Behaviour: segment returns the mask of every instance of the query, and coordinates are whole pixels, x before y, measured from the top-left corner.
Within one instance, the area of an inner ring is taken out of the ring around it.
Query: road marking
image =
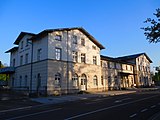
[[[135,103],[141,101],[148,100],[146,99],[151,99],[151,98],[159,96],[160,95],[156,95],[152,96],[149,97],[145,98],[144,98],[137,100],[132,101],[125,103],[120,104],[108,107],[99,109],[92,111],[80,114],[70,117],[69,117],[63,120],[69,120],[77,118],[88,115],[99,112],[104,111],[109,109],[114,108],[125,105]]]
[[[154,105],[149,108],[153,108],[157,106],[155,105]]]
[[[0,113],[7,112],[16,111],[14,110],[19,110],[28,109],[32,107],[33,106],[29,106],[25,107],[17,108],[5,110],[0,111]]]
[[[131,118],[135,117],[137,114],[135,112],[135,114],[128,116]]]
[[[53,109],[45,111],[35,113],[24,115],[11,118],[5,119],[8,120],[13,120],[22,118],[27,117],[28,117],[41,114],[55,111],[62,109],[63,108],[55,108],[57,109]]]
[[[123,101],[131,99],[132,98],[123,98],[125,99],[117,100],[116,99],[115,103],[123,102]]]
[[[141,110],[141,112],[144,112],[148,110],[149,109],[145,109]]]
[[[108,99],[112,99],[110,98],[105,98],[101,99],[96,99],[91,101],[93,102],[84,103],[86,104],[90,105],[88,104],[94,104],[98,102],[96,101],[103,102],[101,101]]]

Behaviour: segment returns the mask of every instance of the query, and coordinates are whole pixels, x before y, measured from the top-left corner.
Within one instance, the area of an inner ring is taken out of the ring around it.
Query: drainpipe
[[[31,63],[30,76],[30,88],[29,86],[30,90],[29,88],[29,94],[32,93],[32,75],[33,71],[32,73],[33,69],[32,71],[33,67],[32,69],[33,63],[33,43],[28,41],[28,42],[31,46]]]
[[[68,62],[69,58],[69,54],[68,56],[69,52],[68,47],[69,49],[68,42],[69,38],[68,31],[67,29],[67,67],[66,65],[67,69],[66,67],[67,72],[66,70],[67,74],[67,95],[69,92],[69,60]]]

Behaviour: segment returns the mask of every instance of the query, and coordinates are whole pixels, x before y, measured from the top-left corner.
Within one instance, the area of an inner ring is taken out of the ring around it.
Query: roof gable
[[[14,44],[18,45],[21,39],[26,35],[35,36],[36,34],[25,32],[21,32],[15,41]]]
[[[96,39],[83,28],[81,27],[74,27],[72,28],[66,28],[52,29],[47,29],[39,33],[35,36],[34,35],[31,39],[33,40],[43,37],[49,33],[56,31],[66,31],[75,30],[76,29],[80,31],[84,34],[95,44],[101,49],[105,49],[105,47],[99,43]]]
[[[126,56],[118,57],[115,59],[124,60],[128,60],[135,59],[142,55],[145,55],[147,59],[148,59],[151,64],[152,62],[152,60],[148,57],[146,53],[140,53],[138,54],[128,55]]]

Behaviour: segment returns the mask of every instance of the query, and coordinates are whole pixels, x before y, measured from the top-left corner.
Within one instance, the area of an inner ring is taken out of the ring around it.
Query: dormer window
[[[58,41],[61,41],[61,35],[55,35],[54,39]]]

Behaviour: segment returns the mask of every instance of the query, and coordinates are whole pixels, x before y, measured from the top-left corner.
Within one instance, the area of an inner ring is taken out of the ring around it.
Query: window
[[[79,75],[75,74],[74,75],[72,78],[73,86],[78,86],[78,76]]]
[[[29,76],[25,75],[25,79],[24,83],[27,88],[27,81],[28,77]]]
[[[96,50],[96,46],[94,45],[92,45],[92,49],[95,50]]]
[[[61,49],[60,48],[56,48],[56,52],[55,50],[56,54],[56,60],[61,60]]]
[[[28,38],[26,41],[26,48],[28,45]]]
[[[37,78],[37,88],[39,89],[41,85],[41,77],[40,73],[38,73]]]
[[[97,57],[95,56],[93,56],[93,64],[96,65],[97,63]]]
[[[60,86],[60,81],[61,77],[60,73],[56,73],[58,74],[55,74],[55,80],[54,84]]]
[[[96,86],[98,86],[98,82],[96,74],[93,78],[93,84]]]
[[[23,56],[20,56],[20,65],[24,64],[23,63]]]
[[[28,52],[25,56],[25,64],[29,63],[28,62]]]
[[[20,76],[19,81],[19,87],[23,86],[22,85],[22,76]]]
[[[21,49],[23,49],[23,40],[21,43]]]
[[[55,35],[54,39],[58,41],[61,41],[61,35]]]
[[[118,85],[118,77],[116,75],[114,78],[115,85]]]
[[[84,46],[85,46],[85,39],[83,38],[81,38],[81,45]]]
[[[85,53],[82,53],[81,56],[81,63],[85,63],[85,58],[86,60],[85,56],[86,58]]]
[[[109,75],[108,80],[108,86],[111,86],[111,77]]]
[[[75,35],[73,35],[73,44],[77,44],[77,36]]]
[[[82,74],[81,77],[81,85],[86,85],[87,83],[87,78],[85,74]]]
[[[107,62],[108,66],[108,68],[111,68],[110,63],[111,62]]]
[[[15,67],[15,59],[13,59],[13,67]]]
[[[38,61],[41,60],[42,54],[42,49],[38,49],[37,54],[37,59]]]
[[[74,51],[72,52],[73,62],[77,62],[78,61],[78,57],[77,52]]]
[[[101,85],[104,85],[103,76],[101,76]]]

